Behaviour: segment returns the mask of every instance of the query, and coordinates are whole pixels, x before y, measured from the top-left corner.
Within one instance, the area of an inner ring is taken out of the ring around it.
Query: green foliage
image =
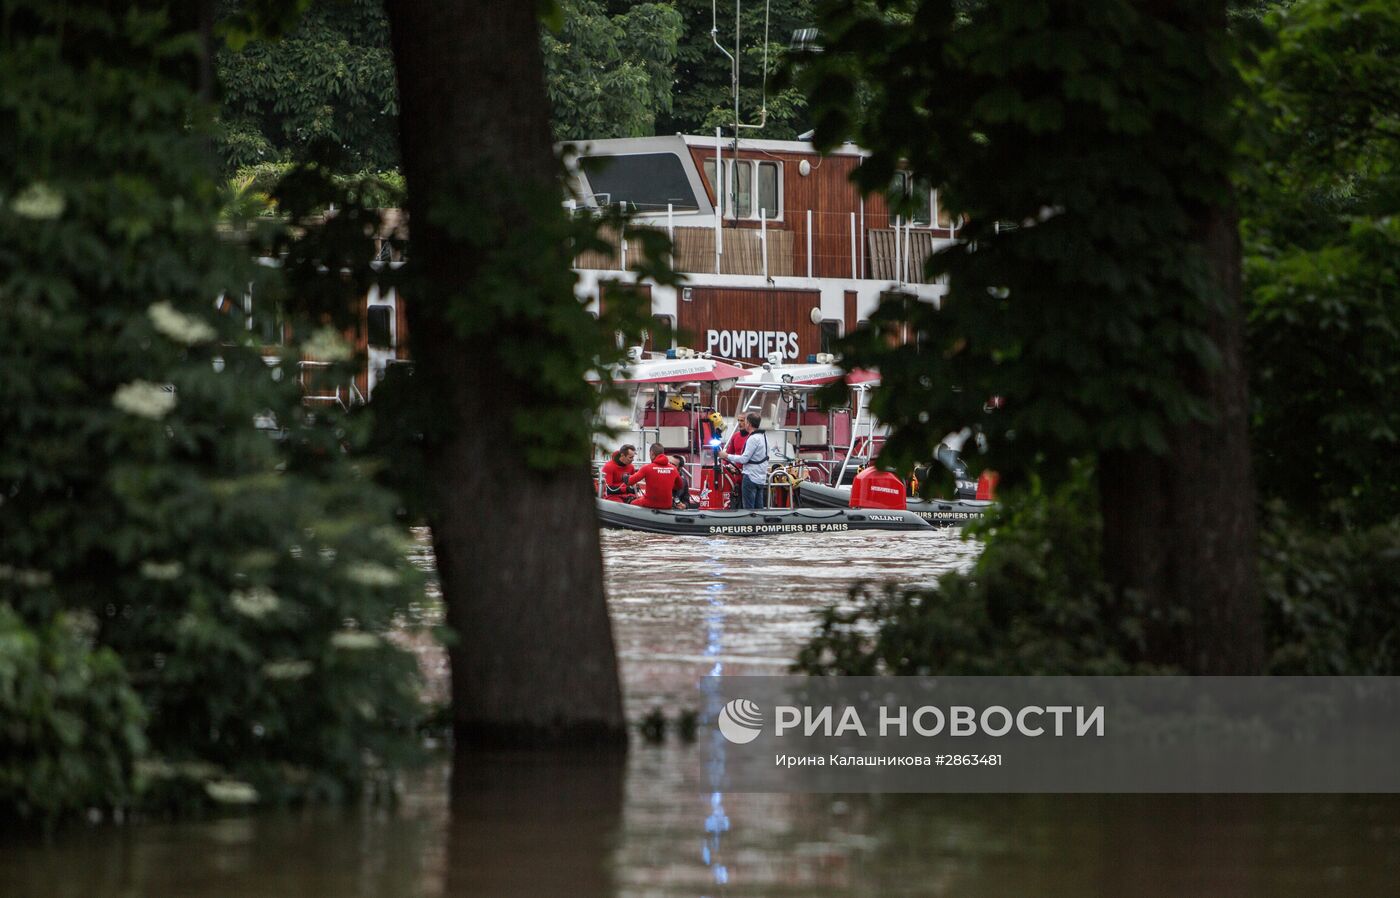
[[[1170,669],[1142,664],[1144,631],[1155,622],[1154,613],[1129,595],[1117,600],[1103,584],[1099,560],[1100,523],[1091,468],[1074,464],[1070,479],[1050,493],[1033,480],[1029,489],[1012,496],[972,532],[988,542],[970,572],[945,574],[933,590],[856,590],[849,605],[821,610],[818,634],[798,653],[796,669],[814,675],[1110,675],[1172,673]],[[1271,675],[1400,675],[1400,526],[1393,522],[1369,528],[1322,532],[1273,508],[1263,534],[1260,572]]]
[[[717,125],[732,128],[734,116],[730,60],[713,44],[711,26],[718,28],[718,39],[728,52],[734,52],[735,5],[722,3],[715,7],[701,0],[673,0],[683,23],[683,35],[678,46],[673,103],[669,116],[663,116],[657,128],[658,133],[710,134]],[[764,129],[744,131],[745,136],[790,140],[807,129],[807,103],[802,89],[774,78],[788,57],[787,47],[794,29],[816,25],[812,0],[771,0],[771,3],[744,3],[740,13],[740,114],[746,124],[758,124],[758,111],[765,100],[764,67],[765,15],[767,11],[768,78],[766,88],[768,119]]]
[[[331,143],[339,147],[337,174],[390,170],[398,167],[396,80],[382,0],[310,0],[293,4],[224,0],[219,17],[229,45],[218,54],[217,73],[223,93],[219,147],[226,171],[308,158],[316,144]],[[627,4],[612,13],[596,0],[566,0],[556,5],[541,39],[555,137],[564,140],[651,135],[659,117],[671,113],[675,60],[682,29],[681,13],[670,3]]]
[[[1169,283],[1144,240],[1179,246],[1193,205],[1218,190],[1229,127],[1211,117],[1176,130],[1160,149],[1141,145],[1138,161],[1122,153],[1185,115],[1192,91],[1215,116],[1228,81],[1216,48],[1196,68],[1220,78],[1218,90],[1176,72],[1191,52],[1180,45],[1168,66],[1147,62],[1168,47],[1135,14],[1115,6],[1094,8],[1099,24],[1068,27],[1058,3],[979,9],[962,25],[938,4],[921,4],[911,22],[925,41],[938,34],[948,78],[936,78],[890,30],[890,13],[840,12],[828,58],[813,63],[827,137],[861,126],[890,145],[938,182],[952,206],[974,216],[966,231],[977,250],[936,259],[934,269],[951,276],[951,295],[941,315],[911,315],[925,337],[916,351],[888,349],[881,332],[910,314],[898,303],[886,303],[872,332],[853,340],[848,358],[880,364],[887,383],[910,392],[875,412],[906,425],[922,411],[931,422],[918,439],[937,435],[943,409],[970,417],[988,391],[1015,397],[1007,411],[987,419],[987,429],[1054,457],[1079,444],[1098,449],[1156,444],[1164,425],[1194,412],[1188,397],[1157,380],[1194,356],[1208,362],[1187,315],[1172,314],[1148,295]],[[1272,499],[1260,563],[1269,670],[1278,674],[1395,674],[1400,671],[1400,537],[1394,452],[1400,427],[1396,218],[1400,83],[1392,60],[1400,23],[1394,4],[1306,0],[1262,18],[1272,43],[1244,66],[1258,103],[1246,107],[1245,149],[1254,165],[1242,175],[1254,438],[1262,493]],[[1141,672],[1141,633],[1156,622],[1128,595],[1118,602],[1100,585],[1099,520],[1088,470],[1070,464],[1071,479],[1047,494],[1035,478],[982,528],[988,545],[971,573],[946,575],[934,590],[863,594],[854,609],[825,609],[819,636],[799,655],[799,668],[817,674],[973,674]],[[838,100],[856,83],[877,96],[865,119]],[[923,79],[929,90],[901,105],[880,93],[918,89],[900,71]],[[889,177],[878,154],[864,170],[872,187]],[[977,221],[1035,225],[988,235]],[[1206,147],[1196,157],[1168,160],[1181,147]],[[963,385],[964,409],[945,390],[948,383]],[[1036,251],[1043,255],[1040,281],[1028,276]],[[1035,389],[1025,378],[1037,369],[1047,374]],[[1099,125],[1086,119],[1084,104],[1099,110]],[[1077,282],[1079,296],[1057,292]],[[1166,217],[1147,218],[1154,202]]]
[[[334,192],[321,198],[327,202],[339,201],[346,192],[363,195],[366,204],[373,208],[382,208],[401,204],[404,185],[403,175],[396,170],[378,171],[364,171],[347,175],[339,173],[336,165],[331,165],[327,175]],[[297,162],[261,163],[261,164],[239,168],[233,176],[233,181],[241,185],[244,190],[264,196],[274,210],[273,194],[283,185],[284,179],[298,169]],[[314,150],[308,153],[314,165]]]
[[[130,803],[133,761],[145,751],[145,711],[118,656],[111,650],[91,646],[91,616],[86,627],[76,615],[61,614],[40,627],[28,627],[9,606],[0,602],[0,759],[0,807],[24,817],[50,817],[74,807],[96,806],[121,807]],[[32,581],[34,572],[0,569],[0,579]]]
[[[270,800],[339,795],[377,782],[416,753],[417,673],[412,657],[385,638],[420,593],[388,495],[372,486],[373,463],[360,450],[368,422],[332,409],[304,409],[296,376],[297,350],[264,360],[260,339],[276,331],[271,296],[281,275],[250,264],[240,246],[217,237],[218,197],[206,135],[210,114],[191,90],[198,44],[154,2],[109,15],[104,5],[7,0],[0,58],[0,266],[0,433],[0,571],[0,603],[74,676],[92,676],[93,739],[62,742],[59,769],[97,771],[27,812],[53,814],[121,800],[140,786],[144,803]],[[127,771],[141,734],[123,696],[129,687],[144,705],[146,752],[137,781]],[[0,764],[6,782],[38,775],[39,755],[4,754]],[[60,639],[71,621],[93,622],[90,650]],[[242,296],[251,281],[258,301],[251,319],[242,314]],[[66,686],[42,701],[67,703]]]
[[[885,302],[868,328],[845,339],[839,348],[851,366],[880,368],[884,382],[873,411],[896,428],[881,461],[902,469],[926,457],[949,427],[980,420],[990,436],[989,464],[1012,480],[1035,468],[1057,478],[1072,457],[1116,450],[1165,452],[1169,429],[1207,413],[1182,376],[1218,360],[1200,325],[1215,297],[1198,244],[1201,212],[1227,199],[1235,136],[1229,112],[1235,83],[1230,54],[1206,2],[1179,3],[1168,19],[1128,0],[1091,4],[1049,1],[971,5],[932,1],[915,4],[825,4],[820,8],[826,51],[806,61],[806,84],[820,142],[828,147],[851,137],[873,152],[857,173],[865,189],[884,189],[902,164],[941,187],[944,205],[969,217],[956,245],[933,256],[928,271],[949,281],[941,312],[925,303]],[[893,347],[885,337],[908,321],[918,343]],[[1006,408],[984,419],[981,406],[993,394],[1008,398]],[[852,101],[862,89],[870,102]]]
[[[1040,674],[1116,675],[1163,672],[1140,662],[1148,610],[1129,597],[1117,599],[1103,583],[1098,561],[1100,530],[1091,467],[1077,463],[1068,481],[1049,493],[1037,479],[1024,492],[1009,496],[974,532],[989,541],[970,572],[945,574],[933,590],[908,590],[891,586],[877,593],[864,588],[853,593],[854,607],[831,607],[821,611],[819,633],[799,653],[796,669],[816,675],[1007,675]]]
[[[342,173],[391,170],[397,166],[397,91],[382,0],[305,0],[290,4],[261,0],[224,0],[220,6],[220,30],[228,45],[218,54],[217,71],[223,94],[218,146],[226,171],[302,159],[317,141],[332,141],[342,149]],[[702,134],[733,123],[730,62],[710,41],[711,7],[696,0],[645,2],[566,0],[548,7],[541,38],[554,135],[562,141],[685,132]],[[767,126],[747,136],[791,139],[807,128],[804,90],[775,77],[788,57],[787,44],[794,29],[815,24],[811,0],[774,0],[767,24],[762,3],[742,7],[741,111],[746,122],[756,122],[760,105],[768,103]],[[733,51],[734,10],[719,5],[720,42]],[[765,88],[765,23],[768,32]]]
[[[1370,524],[1393,518],[1400,507],[1400,471],[1393,462],[1400,444],[1400,358],[1393,349],[1400,338],[1400,172],[1400,73],[1393,50],[1400,38],[1400,11],[1393,3],[1304,0],[1266,20],[1275,40],[1246,70],[1259,95],[1251,146],[1257,165],[1242,194],[1246,247],[1245,278],[1252,363],[1253,426],[1261,491],[1318,521]]]
[[[543,31],[542,45],[554,135],[558,141],[653,135],[657,117],[671,112],[673,70],[682,24],[678,11],[664,3],[639,3],[616,15],[609,15],[601,3],[590,0],[574,0],[561,4],[562,20],[560,29]]]
[[[329,141],[342,147],[350,170],[394,168],[397,163],[397,92],[387,24],[381,0],[328,0],[319,3],[275,4],[287,8],[288,17],[271,31],[291,29],[281,40],[247,40],[247,29],[238,23],[260,4],[238,0],[224,0],[219,13],[231,42],[217,55],[217,75],[222,91],[222,128],[219,138],[221,155],[228,170],[266,162],[279,162],[299,157],[316,142]],[[306,7],[298,21],[296,7]]]
[[[1263,534],[1262,588],[1266,600],[1271,672],[1278,674],[1324,675],[1400,675],[1400,522],[1394,521],[1363,528],[1320,531],[1312,521],[1301,522],[1276,507]]]

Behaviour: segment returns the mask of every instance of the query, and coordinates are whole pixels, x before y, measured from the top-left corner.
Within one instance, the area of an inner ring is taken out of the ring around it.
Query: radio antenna
[[[766,85],[769,67],[769,30],[771,10],[771,0],[765,0],[762,85],[760,115],[757,123],[743,123],[740,110],[741,42],[741,12],[742,0],[735,0],[734,53],[730,52],[718,39],[717,0],[712,0],[712,42],[731,62],[731,89],[734,106],[733,128],[736,143],[742,129],[762,129],[766,124]]]

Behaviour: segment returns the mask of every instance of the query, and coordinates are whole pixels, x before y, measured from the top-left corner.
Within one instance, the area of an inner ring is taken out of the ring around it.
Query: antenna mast
[[[712,42],[731,62],[731,90],[734,104],[733,139],[732,149],[737,162],[740,133],[742,129],[762,129],[766,124],[766,85],[769,66],[768,53],[769,40],[770,0],[765,0],[762,86],[760,116],[758,123],[743,123],[741,119],[740,102],[741,11],[742,0],[735,0],[734,49],[733,54],[718,41],[717,0],[712,0]],[[719,171],[720,167],[717,163],[717,180],[723,181],[723,175]],[[724,202],[721,197],[721,209]]]
[[[765,8],[762,87],[760,117],[758,123],[742,123],[740,109],[741,39],[741,12],[742,0],[735,0],[734,49],[732,54],[718,39],[717,10],[718,0],[712,0],[712,42],[731,62],[731,88],[734,104],[734,121],[733,126],[736,140],[741,129],[762,129],[766,123],[766,84],[769,67],[768,53],[771,0],[765,0]]]

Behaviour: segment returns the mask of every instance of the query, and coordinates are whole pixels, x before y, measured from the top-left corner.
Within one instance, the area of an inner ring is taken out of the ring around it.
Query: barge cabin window
[[[725,215],[730,218],[749,219],[758,219],[761,214],[769,220],[782,219],[782,166],[776,162],[741,160],[737,161],[726,159],[724,165],[729,188],[726,192]],[[705,175],[711,185],[716,183],[716,168],[714,158],[704,161]]]
[[[643,335],[647,348],[653,351],[663,351],[676,345],[675,329],[672,316],[663,314],[652,315],[650,328]]]
[[[394,344],[392,332],[392,318],[394,311],[393,306],[378,304],[368,306],[367,335],[367,342],[369,346],[379,348],[393,348]]]
[[[905,216],[905,222],[917,227],[929,227],[933,221],[932,191],[928,183],[912,176],[909,172],[896,172],[890,191],[894,196],[907,198],[913,212]]]
[[[584,156],[579,159],[579,165],[587,180],[594,205],[606,206],[624,203],[643,212],[666,212],[669,203],[675,212],[697,212],[699,205],[680,157],[673,153],[646,153],[642,154]]]
[[[951,229],[953,225],[952,217],[940,205],[938,191],[932,189],[928,182],[912,176],[907,172],[897,172],[891,186],[891,193],[895,196],[909,196],[913,206],[913,212],[909,222],[916,227],[926,227],[935,226],[939,228]]]

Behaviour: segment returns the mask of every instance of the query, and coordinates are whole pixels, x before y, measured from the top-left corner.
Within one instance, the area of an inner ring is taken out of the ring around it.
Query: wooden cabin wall
[[[865,197],[863,217],[861,197],[849,178],[861,163],[860,156],[745,150],[741,142],[739,159],[749,161],[777,161],[783,165],[783,220],[769,222],[769,228],[792,232],[792,274],[805,277],[807,270],[807,211],[812,209],[812,274],[817,277],[845,278],[869,276],[869,230],[876,228],[889,228],[891,223],[885,198],[878,194]],[[690,150],[710,202],[716,203],[714,187],[705,175],[704,163],[715,156],[714,149],[691,145]],[[757,220],[727,223],[726,229],[746,229],[759,227]],[[854,273],[851,262],[851,230],[853,213],[856,232],[856,260]],[[810,163],[812,171],[806,176],[801,175],[799,165],[804,160]],[[723,154],[726,160],[733,158],[727,147]]]
[[[796,335],[796,345],[787,360],[800,362],[820,350],[820,328],[811,321],[811,308],[820,306],[820,290],[783,290],[731,288],[691,287],[689,300],[681,299],[678,303],[678,327],[682,334],[681,340],[699,351],[709,350],[721,355],[717,347],[708,344],[708,331],[768,334],[784,333],[786,344],[790,346],[789,335]],[[761,349],[749,351],[727,357],[754,362],[765,361]]]

